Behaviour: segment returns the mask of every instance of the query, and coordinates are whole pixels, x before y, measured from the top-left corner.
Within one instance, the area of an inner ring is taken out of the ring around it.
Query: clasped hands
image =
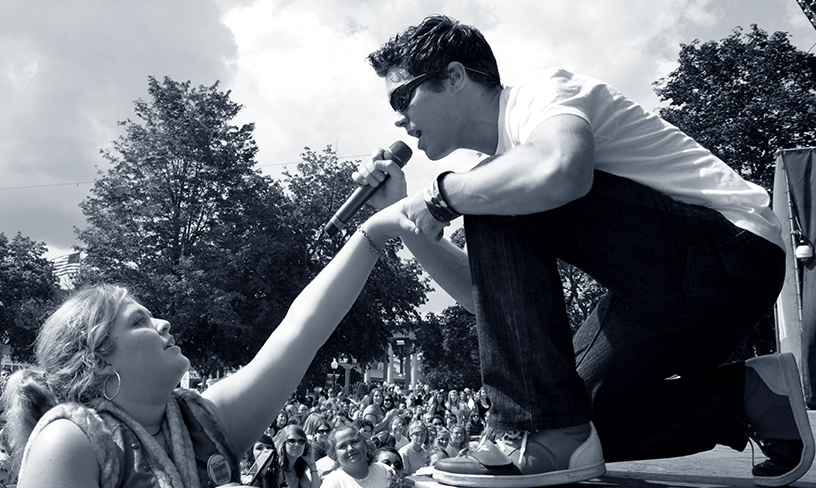
[[[444,230],[451,223],[438,221],[429,211],[422,190],[408,197],[405,176],[399,165],[390,160],[383,159],[384,149],[377,149],[372,154],[371,158],[360,163],[352,176],[355,183],[361,186],[368,185],[377,186],[385,181],[381,188],[373,195],[369,201],[378,211],[390,207],[394,208],[388,212],[398,212],[396,216],[391,216],[400,220],[399,225],[404,229],[408,229],[416,235],[425,235],[431,242],[437,242],[442,238]]]

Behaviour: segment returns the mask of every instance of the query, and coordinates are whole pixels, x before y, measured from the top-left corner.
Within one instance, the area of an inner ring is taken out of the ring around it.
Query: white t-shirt
[[[535,128],[553,116],[571,114],[586,120],[592,128],[595,148],[595,169],[630,179],[663,193],[681,202],[708,207],[718,211],[732,223],[784,248],[779,221],[769,207],[769,196],[764,189],[743,179],[731,168],[674,126],[628,99],[612,87],[598,80],[575,74],[563,69],[553,68],[536,73],[525,79],[517,86],[504,88],[500,103],[498,155],[525,143]]]
[[[341,469],[334,470],[324,478],[320,488],[388,488],[391,482],[396,476],[395,471],[390,467],[378,462],[374,462],[369,465],[369,472],[367,477],[363,479],[358,479],[354,478]]]

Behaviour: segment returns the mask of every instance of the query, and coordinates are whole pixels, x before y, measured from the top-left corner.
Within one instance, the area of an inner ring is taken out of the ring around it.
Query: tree
[[[428,280],[421,276],[421,269],[415,260],[403,260],[397,254],[403,246],[396,238],[387,244],[366,285],[354,305],[316,357],[307,373],[305,384],[311,386],[322,385],[327,374],[332,373],[329,366],[333,358],[350,355],[360,364],[384,361],[388,344],[394,334],[409,331],[420,319],[416,308],[425,302],[429,289]],[[320,230],[355,188],[350,176],[355,164],[348,162],[341,164],[331,146],[327,146],[320,154],[306,147],[296,174],[285,173],[285,186],[294,203],[293,218],[298,222],[300,230],[310,242],[304,250],[303,262],[309,267],[310,278],[326,265],[344,243],[348,234],[373,213],[373,206],[364,206],[342,233],[333,239],[321,234]]]
[[[774,154],[777,149],[816,145],[816,57],[795,48],[789,43],[787,33],[777,31],[770,36],[753,24],[750,31],[744,35],[741,28],[736,28],[730,36],[718,42],[694,43],[681,46],[678,68],[667,77],[655,82],[655,91],[662,101],[668,101],[670,106],[660,109],[660,115],[696,140],[747,179],[772,192],[774,173]],[[776,349],[773,316],[764,318],[731,358],[737,360],[771,352]]]
[[[606,292],[606,288],[601,285],[590,276],[578,268],[566,262],[559,260],[557,264],[561,278],[566,307],[571,329],[575,331],[590,314],[599,300]],[[464,228],[460,227],[451,236],[451,241],[462,250],[466,243]]]
[[[786,32],[776,32],[770,35],[753,24],[750,31],[744,35],[741,28],[736,28],[730,36],[718,42],[682,44],[679,56],[679,68],[653,85],[661,101],[669,102],[669,106],[660,109],[660,115],[696,140],[747,179],[771,191],[774,173],[773,156],[777,149],[816,145],[816,57],[797,49],[790,44]]]
[[[425,382],[433,388],[454,388],[460,390],[466,387],[477,388],[481,385],[480,359],[475,317],[458,304],[447,308],[439,315],[429,313],[425,319],[415,330],[417,346],[422,352],[422,369]]]
[[[46,250],[45,243],[33,241],[19,233],[10,241],[4,234],[0,232],[0,342],[11,346],[12,357],[21,360],[31,360],[33,353],[33,345],[40,326],[61,300],[63,294],[57,285],[58,281],[53,272],[53,265],[44,257]]]
[[[139,120],[120,122],[126,132],[102,155],[113,166],[96,180],[90,196],[80,204],[89,225],[76,233],[86,245],[88,271],[81,275],[80,282],[108,281],[126,284],[155,315],[168,319],[174,327],[174,333],[194,366],[203,374],[247,363],[282,318],[296,290],[304,281],[303,251],[306,243],[290,214],[291,205],[280,186],[253,169],[257,148],[252,137],[253,123],[239,127],[229,124],[242,108],[229,99],[230,92],[219,92],[217,83],[192,89],[189,81],[181,84],[166,77],[160,82],[151,76],[148,80],[149,101],[137,100],[134,107]]]
[[[590,276],[578,268],[559,259],[558,264],[569,322],[573,333],[579,328],[594,309],[600,299],[606,292],[606,288],[601,285]]]

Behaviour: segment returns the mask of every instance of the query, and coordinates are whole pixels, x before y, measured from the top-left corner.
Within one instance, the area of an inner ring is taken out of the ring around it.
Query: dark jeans
[[[718,442],[742,450],[747,442],[742,430],[743,364],[722,366],[738,344],[772,308],[784,278],[784,253],[778,246],[735,226],[711,209],[681,203],[631,180],[596,171],[589,195],[552,211],[522,216],[465,216],[465,224],[478,326],[483,382],[493,404],[489,422],[500,429],[532,430],[576,425],[592,420],[598,429],[607,461],[668,457],[709,450]],[[571,263],[589,274],[610,290],[575,335],[571,337],[556,257]]]

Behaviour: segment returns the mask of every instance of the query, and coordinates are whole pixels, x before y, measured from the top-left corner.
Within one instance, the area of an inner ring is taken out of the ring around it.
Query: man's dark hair
[[[413,76],[427,73],[432,75],[433,83],[437,86],[447,77],[446,68],[450,62],[459,62],[468,69],[468,76],[478,83],[491,87],[500,86],[500,78],[496,60],[489,45],[479,30],[472,26],[460,23],[455,19],[440,14],[425,18],[419,25],[409,27],[393,37],[376,51],[370,54],[367,59],[379,76],[385,77],[391,68],[404,68]]]

